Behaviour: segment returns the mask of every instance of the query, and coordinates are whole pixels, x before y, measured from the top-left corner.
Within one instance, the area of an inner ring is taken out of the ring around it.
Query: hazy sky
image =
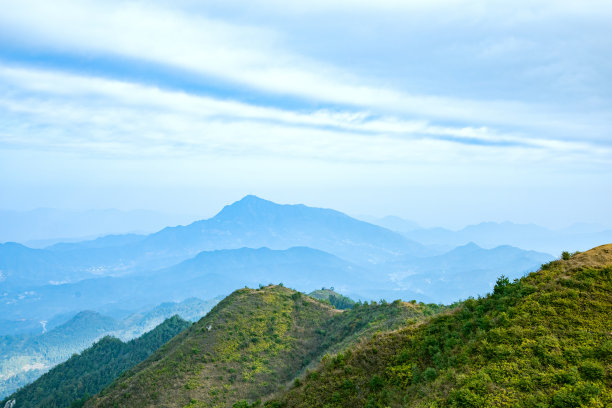
[[[356,1],[341,0],[157,1],[55,1],[0,0],[0,209],[30,209],[38,207],[146,209],[210,216],[225,204],[252,193],[278,202],[330,207],[353,214],[398,215],[428,225],[458,226],[484,220],[529,222],[558,227],[581,221],[612,225],[612,4],[609,0],[506,1],[398,0]]]

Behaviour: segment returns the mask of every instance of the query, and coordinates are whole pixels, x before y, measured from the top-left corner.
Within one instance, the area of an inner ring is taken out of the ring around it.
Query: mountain
[[[324,359],[320,367],[295,381],[295,387],[265,405],[271,407],[340,406],[405,407],[487,407],[496,406],[529,407],[591,407],[612,405],[612,384],[610,380],[612,349],[610,312],[612,308],[612,243],[544,265],[541,270],[512,283],[503,277],[498,280],[492,294],[484,298],[467,300],[450,312],[435,316],[428,322],[377,335],[333,357]]]
[[[272,249],[282,249],[301,246],[321,250],[353,262],[369,264],[377,263],[400,254],[425,255],[431,253],[427,248],[387,229],[355,219],[337,211],[327,209],[308,207],[304,205],[281,205],[250,195],[225,207],[214,218],[195,222],[187,226],[168,228],[150,236],[143,242],[143,246],[150,250],[158,249],[162,244],[165,248],[171,247],[177,252],[193,255],[203,250],[268,247]]]
[[[302,290],[309,291],[322,285],[341,287],[351,283],[353,288],[374,287],[368,271],[330,254],[309,248],[300,247],[281,250],[243,248],[199,253],[193,258],[162,270],[137,273],[123,277],[107,277],[83,280],[75,283],[34,287],[25,296],[21,291],[10,293],[4,298],[8,301],[0,306],[0,311],[6,318],[45,320],[59,313],[85,309],[99,310],[115,305],[128,310],[137,310],[171,300],[180,301],[190,297],[203,297],[208,299],[227,294],[240,287],[282,282]]]
[[[122,320],[123,328],[120,333],[115,333],[116,336],[123,340],[132,339],[156,327],[171,316],[176,315],[187,321],[193,322],[197,321],[211,310],[222,298],[218,297],[207,300],[203,300],[193,297],[184,300],[180,302],[165,302],[160,304],[152,309],[134,313],[128,316]]]
[[[552,230],[532,224],[519,224],[508,222],[499,223],[491,222],[484,222],[479,224],[469,226],[457,231],[440,228],[405,230],[400,231],[407,237],[426,245],[444,245],[454,247],[467,244],[473,242],[482,247],[489,248],[506,245],[548,253],[558,256],[563,250],[586,250],[595,246],[599,243],[612,241],[612,230],[592,225],[577,225],[571,228],[559,230]]]
[[[186,320],[197,321],[209,311],[221,299],[201,300],[194,297],[181,302],[165,302],[153,308],[134,313],[121,320],[90,311],[80,312],[72,316],[63,323],[42,334],[5,335],[0,337],[0,398],[34,380],[54,366],[66,360],[73,354],[82,351],[104,336],[112,335],[123,340],[130,340],[154,328],[173,315],[177,315]]]
[[[410,320],[415,322],[436,311],[438,307],[398,302],[381,305],[364,305],[342,312],[303,294],[281,286],[269,286],[259,289],[240,289],[219,303],[208,315],[173,339],[141,364],[129,371],[87,403],[87,407],[126,406],[134,407],[153,406],[177,407],[192,406],[209,406],[230,407],[237,401],[275,392],[326,352],[345,347],[362,337],[370,335],[376,331],[394,329]]]
[[[125,343],[115,338],[106,336],[80,354],[74,355],[65,362],[55,367],[32,383],[22,388],[3,401],[0,406],[7,404],[11,401],[15,401],[15,407],[21,408],[38,407],[53,407],[60,408],[72,406],[82,400],[86,400],[109,384],[123,372],[131,368],[145,359],[166,342],[192,324],[176,316],[166,320],[151,331],[138,338]]]
[[[370,217],[362,218],[362,219],[373,224],[381,226],[390,230],[399,232],[404,233],[408,232],[422,229],[418,223],[395,216],[386,216],[381,218]]]
[[[30,246],[43,247],[59,240],[68,241],[81,240],[93,237],[111,234],[122,234],[136,232],[153,232],[169,225],[179,225],[191,219],[191,217],[144,210],[121,211],[113,209],[99,210],[65,210],[44,208],[27,211],[0,210],[0,242],[14,241]]]
[[[0,283],[3,289],[25,289],[43,284],[48,284],[52,282],[70,281],[76,277],[82,278],[86,273],[75,273],[70,265],[67,265],[61,257],[49,251],[38,249],[33,249],[17,243],[10,242],[8,243],[0,244]]]
[[[20,288],[51,283],[73,282],[97,276],[119,276],[137,272],[146,272],[171,266],[195,256],[202,251],[265,247],[280,250],[296,247],[308,247],[330,253],[351,262],[367,266],[382,262],[400,255],[422,256],[434,254],[435,252],[395,232],[350,217],[334,210],[315,208],[299,205],[281,205],[253,196],[246,196],[241,200],[225,207],[213,218],[194,222],[186,226],[167,227],[153,234],[144,236],[134,234],[118,236],[108,236],[89,241],[53,245],[42,250],[35,250],[13,244],[5,244],[0,250],[7,251],[0,259],[7,259],[10,264],[4,266],[0,264],[1,272],[0,278]],[[12,261],[19,256],[20,262]]]
[[[35,379],[55,365],[69,358],[73,353],[78,352],[88,347],[95,341],[108,333],[118,330],[121,326],[119,322],[111,318],[92,311],[82,311],[63,324],[39,336],[0,336],[0,397],[7,395],[22,385]]]
[[[410,257],[400,258],[388,264],[386,268],[397,287],[414,291],[429,297],[433,301],[447,304],[471,296],[484,295],[492,290],[496,280],[502,274],[512,279],[521,277],[526,273],[539,269],[540,265],[553,259],[552,255],[531,251],[527,251],[509,246],[501,246],[491,249],[484,249],[473,243],[468,243],[439,256],[415,259]]]

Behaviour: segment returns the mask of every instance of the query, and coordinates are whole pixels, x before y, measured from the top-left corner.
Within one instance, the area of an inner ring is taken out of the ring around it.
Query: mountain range
[[[129,315],[121,319],[115,318],[92,311],[81,311],[67,318],[65,322],[55,325],[45,324],[46,331],[41,334],[16,334],[0,336],[0,399],[18,388],[34,380],[54,366],[66,360],[75,353],[79,353],[104,336],[110,336],[127,341],[153,329],[171,316],[176,315],[188,321],[197,321],[209,311],[220,299],[205,301],[195,298],[190,298],[180,302],[165,302],[149,310],[143,310]]]
[[[472,242],[484,248],[492,248],[505,245],[547,253],[557,256],[563,251],[586,250],[595,246],[602,242],[612,242],[612,229],[603,225],[585,224],[577,224],[563,229],[553,230],[533,224],[520,224],[509,222],[485,222],[473,225],[469,225],[459,230],[452,230],[438,227],[434,228],[424,228],[413,222],[397,217],[390,216],[381,218],[366,217],[370,222],[401,233],[408,238],[416,241],[425,245],[432,245],[441,249],[449,249]]]
[[[28,246],[41,248],[57,242],[80,241],[110,234],[122,234],[138,232],[143,233],[152,232],[169,225],[176,225],[181,224],[190,219],[190,217],[147,210],[140,210],[122,211],[114,209],[98,210],[65,210],[46,208],[40,208],[35,210],[23,211],[0,210],[0,242],[18,242]]]
[[[34,338],[37,329],[51,331],[81,311],[91,311],[118,321],[121,327],[113,333],[125,340],[151,329],[163,319],[151,320],[146,324],[134,317],[165,302],[181,302],[193,296],[212,303],[239,288],[281,283],[307,293],[322,287],[333,287],[339,292],[356,300],[415,300],[430,303],[451,303],[470,296],[483,295],[491,291],[498,276],[503,273],[513,278],[537,269],[540,265],[553,259],[551,255],[505,246],[484,249],[472,243],[455,248],[439,243],[425,245],[389,229],[356,219],[336,211],[299,205],[281,205],[253,196],[248,196],[225,207],[212,218],[178,226],[166,227],[154,233],[109,235],[86,241],[57,243],[43,248],[32,248],[16,243],[0,243],[0,332],[12,338]],[[16,377],[14,367],[30,367],[39,354],[26,347],[27,352],[19,354],[13,349],[6,357],[14,358],[0,370],[4,382]],[[54,357],[41,362],[46,370],[69,355],[55,352]],[[69,352],[79,351],[95,339],[76,335],[86,342]],[[44,370],[35,364],[27,379]],[[348,303],[339,296],[333,299],[339,305]]]
[[[80,354],[73,354],[71,358],[51,370],[32,383],[22,388],[10,398],[17,402],[17,406],[25,408],[43,407],[72,407],[83,402],[100,391],[126,370],[141,362],[169,340],[192,324],[175,315],[169,318],[150,331],[138,338],[125,343],[115,337],[107,336],[101,339]]]
[[[132,367],[94,397],[84,402],[84,407],[269,407],[428,407],[434,406],[463,407],[515,406],[566,407],[609,406],[612,402],[609,368],[612,361],[611,325],[609,311],[612,304],[612,243],[581,253],[564,255],[563,259],[544,264],[540,270],[513,281],[501,275],[490,294],[477,299],[471,298],[448,307],[407,302],[356,303],[351,309],[340,311],[303,294],[278,285],[236,291],[222,301],[206,316],[171,340],[140,364]],[[5,401],[18,408],[19,400],[11,397]],[[70,374],[65,371],[67,381],[72,381]]]

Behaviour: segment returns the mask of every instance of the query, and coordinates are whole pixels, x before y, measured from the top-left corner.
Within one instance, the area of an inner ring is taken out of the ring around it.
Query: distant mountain
[[[380,286],[373,284],[374,278],[369,271],[325,252],[309,248],[300,247],[283,250],[273,250],[266,248],[253,249],[249,248],[203,252],[192,258],[176,265],[153,272],[139,273],[124,277],[108,277],[84,280],[69,284],[40,286],[33,288],[25,295],[19,291],[5,296],[6,302],[0,304],[0,314],[11,319],[45,320],[57,314],[75,310],[107,308],[111,305],[120,305],[123,309],[136,310],[171,300],[179,301],[195,296],[209,298],[227,294],[240,287],[283,282],[299,289],[309,291],[322,285],[340,287],[350,285],[355,290],[366,288],[371,291]]]
[[[2,289],[23,288],[27,288],[56,281],[60,282],[65,280],[69,281],[75,278],[81,278],[88,275],[80,271],[75,272],[71,265],[67,265],[61,257],[51,252],[43,250],[30,248],[17,243],[5,243],[0,245],[0,282]]]
[[[423,229],[418,223],[395,216],[386,216],[381,218],[369,217],[363,218],[364,220],[373,224],[381,226],[390,230],[399,232],[403,233]]]
[[[95,341],[108,333],[118,330],[121,326],[119,322],[109,317],[90,311],[85,311],[77,314],[67,322],[39,336],[0,336],[0,398],[14,391],[21,386],[35,379],[55,365],[69,358],[73,353],[78,352],[88,347]]]
[[[65,362],[55,367],[32,383],[24,387],[0,403],[0,407],[11,401],[15,401],[15,406],[21,408],[39,407],[58,408],[68,407],[95,394],[108,385],[124,371],[131,368],[142,361],[173,337],[192,324],[176,316],[166,320],[151,331],[134,340],[124,343],[118,339],[108,336],[103,338],[80,354],[74,355]]]
[[[274,398],[265,402],[268,407],[437,407],[603,407],[612,405],[612,386],[609,372],[612,356],[610,308],[612,304],[612,245],[605,245],[562,261],[555,261],[515,283],[504,280],[498,281],[492,294],[484,298],[467,300],[449,312],[438,315],[420,325],[410,325],[371,337],[341,353],[323,360],[317,368],[300,376]],[[250,399],[267,398],[263,393]]]
[[[43,334],[35,335],[28,334],[0,336],[0,398],[37,378],[52,367],[64,361],[73,354],[81,351],[103,336],[111,335],[124,340],[130,340],[154,328],[171,316],[178,315],[182,318],[191,321],[196,321],[209,312],[220,299],[201,300],[196,298],[191,298],[181,302],[166,302],[151,309],[132,314],[124,319],[119,320],[90,311],[79,312],[71,317],[67,321]]]
[[[505,275],[511,279],[520,278],[523,274],[537,270],[539,266],[552,260],[552,256],[548,254],[524,250],[509,246],[501,246],[491,249],[484,249],[473,243],[469,243],[438,256],[419,259],[410,258],[398,259],[388,265],[390,277],[399,288],[415,291],[430,298],[434,301],[447,304],[471,296],[484,295],[492,290],[496,280],[501,275]]]
[[[282,250],[294,247],[303,246],[331,253],[350,262],[368,266],[380,263],[398,256],[427,256],[436,252],[397,233],[350,217],[334,210],[315,208],[299,205],[281,205],[253,196],[247,196],[241,200],[225,207],[214,218],[195,222],[186,226],[168,227],[148,236],[135,235],[109,236],[90,241],[52,245],[44,250],[34,250],[5,243],[7,253],[2,257],[13,263],[2,270],[0,279],[12,279],[12,285],[30,286],[55,282],[72,282],[97,276],[116,276],[168,267],[195,256],[202,251],[265,247]],[[19,262],[12,261],[18,256],[22,256]]]
[[[413,322],[422,321],[427,314],[440,310],[434,306],[396,302],[392,304],[360,306],[353,310],[341,312],[298,292],[279,286],[270,286],[259,289],[240,289],[219,303],[208,315],[173,339],[141,364],[135,367],[87,403],[87,407],[128,406],[132,407],[159,406],[169,407],[202,406],[232,407],[238,400],[249,399],[272,394],[327,352],[335,352],[380,330],[392,330],[406,323],[409,318]]]
[[[123,328],[120,333],[113,333],[122,340],[132,339],[156,327],[171,316],[176,315],[185,320],[193,322],[197,321],[209,312],[223,297],[219,296],[208,300],[203,300],[193,297],[180,302],[165,302],[151,309],[135,313],[122,320]]]
[[[492,248],[503,245],[508,245],[552,254],[558,257],[563,250],[569,251],[584,250],[597,245],[602,242],[612,242],[612,230],[592,225],[577,225],[571,228],[555,231],[532,224],[517,224],[509,222],[498,223],[492,222],[485,222],[475,225],[470,225],[458,231],[453,231],[442,228],[418,229],[402,232],[406,237],[427,245],[445,245],[454,247],[473,242],[485,248]]]
[[[181,226],[165,229],[148,237],[141,245],[149,251],[159,251],[161,247],[168,253],[171,247],[174,252],[192,256],[203,250],[268,247],[272,249],[286,249],[290,247],[302,246],[322,250],[355,263],[375,264],[401,254],[405,255],[422,256],[431,254],[430,250],[423,246],[387,229],[355,219],[334,210],[309,207],[302,205],[281,205],[253,196],[246,196],[241,200],[225,207],[214,217],[208,220],[198,221],[187,226]]]
[[[102,310],[114,305],[130,310],[135,310],[170,300],[181,300],[194,296],[214,297],[227,294],[239,287],[282,282],[303,291],[310,291],[321,286],[337,288],[341,292],[359,299],[416,300],[428,302],[452,302],[471,295],[488,293],[499,275],[505,274],[513,278],[535,269],[553,258],[549,255],[506,246],[488,250],[471,244],[438,256],[417,258],[410,255],[398,256],[391,261],[366,268],[355,265],[323,251],[302,247],[279,250],[245,248],[203,252],[176,265],[152,272],[142,272],[123,277],[107,277],[84,280],[68,284],[38,286],[26,292],[8,292],[5,303],[0,305],[0,313],[8,319],[47,320],[56,314],[85,309]]]
[[[61,239],[68,240],[82,239],[110,234],[122,234],[136,232],[153,232],[166,226],[182,224],[193,219],[190,217],[145,210],[122,211],[113,209],[80,211],[43,208],[29,211],[20,211],[0,210],[0,243],[10,241],[23,243],[30,246],[35,245],[39,247],[48,245]]]

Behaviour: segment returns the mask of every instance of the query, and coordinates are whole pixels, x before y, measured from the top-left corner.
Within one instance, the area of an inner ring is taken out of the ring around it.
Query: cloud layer
[[[607,2],[482,2],[320,1],[283,3],[272,0],[260,0],[244,5],[233,2],[201,2],[53,1],[7,0],[0,15],[0,153],[15,157],[26,152],[42,152],[51,163],[61,154],[108,160],[156,160],[163,168],[179,159],[192,162],[194,167],[205,161],[265,163],[272,173],[292,159],[309,164],[311,178],[294,168],[288,172],[315,185],[328,166],[347,162],[347,172],[362,171],[374,175],[365,189],[398,182],[398,172],[412,174],[426,172],[425,180],[411,176],[408,183],[433,185],[444,188],[457,182],[492,185],[494,180],[510,183],[517,192],[533,173],[538,182],[558,186],[568,174],[596,190],[612,172],[612,98],[608,81],[610,44],[601,37],[611,33],[605,23],[612,11]],[[231,171],[223,176],[226,183],[243,189]],[[15,172],[6,160],[2,171]],[[351,180],[348,173],[338,180]],[[446,174],[450,165],[454,176]]]

